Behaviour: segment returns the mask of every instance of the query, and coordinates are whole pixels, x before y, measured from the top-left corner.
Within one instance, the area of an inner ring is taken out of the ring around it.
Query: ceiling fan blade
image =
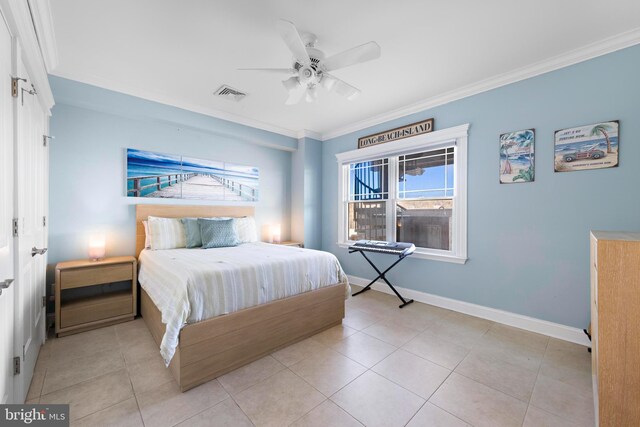
[[[297,74],[296,70],[292,68],[240,68],[237,70],[242,71],[256,71],[272,73],[277,74],[286,74],[290,75]]]
[[[345,97],[350,101],[356,99],[360,95],[361,91],[355,87],[325,72],[322,79],[321,83],[323,87],[329,91],[335,91],[336,93]]]
[[[331,56],[322,61],[322,65],[327,71],[331,71],[343,68],[371,60],[379,58],[381,54],[381,48],[377,43],[372,41]]]
[[[280,19],[278,22],[277,27],[281,37],[293,54],[295,59],[300,63],[304,65],[311,65],[311,60],[308,54],[304,43],[297,29],[294,24],[288,21]]]

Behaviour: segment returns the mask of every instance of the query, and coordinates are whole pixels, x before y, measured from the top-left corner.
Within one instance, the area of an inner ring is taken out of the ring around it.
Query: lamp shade
[[[301,85],[299,80],[297,76],[294,76],[282,82],[283,86],[289,91],[291,91],[300,87]]]
[[[271,239],[273,243],[281,243],[281,226],[280,224],[276,224],[271,227]]]
[[[95,261],[99,260],[105,257],[106,238],[104,233],[94,233],[89,236],[89,258]]]

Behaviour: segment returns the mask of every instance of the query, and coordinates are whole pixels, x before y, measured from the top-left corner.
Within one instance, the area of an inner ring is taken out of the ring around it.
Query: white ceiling
[[[632,31],[634,36],[640,27],[640,0],[484,0],[397,0],[308,1],[304,0],[82,0],[54,0],[51,5],[60,63],[52,74],[196,111],[294,135],[303,129],[322,134],[334,134],[371,118],[539,63],[618,35]],[[381,59],[334,72],[336,76],[361,89],[363,93],[357,100],[349,101],[335,94],[320,91],[318,103],[285,106],[286,92],[276,75],[236,71],[243,67],[290,67],[293,58],[276,32],[275,23],[280,18],[291,20],[299,29],[316,33],[319,41],[317,47],[330,55],[371,40],[378,42],[382,49]],[[249,96],[239,103],[215,98],[211,93],[223,83],[247,92]]]

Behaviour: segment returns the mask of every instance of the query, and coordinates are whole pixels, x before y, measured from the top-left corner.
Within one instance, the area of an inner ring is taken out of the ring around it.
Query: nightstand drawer
[[[88,267],[66,270],[61,272],[61,289],[70,289],[80,287],[90,286],[98,284],[119,282],[121,281],[132,280],[133,274],[132,263],[125,264],[105,265],[97,265],[93,267]]]
[[[131,292],[119,292],[108,295],[81,299],[71,302],[62,305],[61,309],[60,318],[61,328],[65,328],[114,317],[129,314],[133,315],[133,298]]]

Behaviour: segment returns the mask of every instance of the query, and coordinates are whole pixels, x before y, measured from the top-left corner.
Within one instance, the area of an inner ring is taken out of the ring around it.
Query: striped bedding
[[[171,360],[178,344],[180,329],[188,323],[193,323],[253,306],[284,298],[338,283],[347,284],[347,278],[335,255],[325,252],[257,242],[244,244],[234,247],[206,249],[176,249],[153,251],[144,249],[139,256],[140,267],[139,282],[162,314],[162,322],[166,324],[166,331],[159,350],[167,366]],[[347,286],[345,286],[346,295],[350,294]]]

